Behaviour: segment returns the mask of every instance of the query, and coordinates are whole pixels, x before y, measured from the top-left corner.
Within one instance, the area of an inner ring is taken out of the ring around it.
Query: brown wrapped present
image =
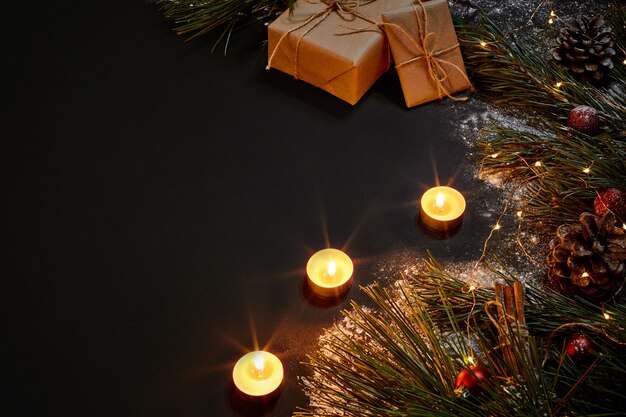
[[[387,41],[382,30],[377,25],[383,12],[411,4],[409,0],[298,0],[292,13],[286,11],[268,27],[268,69],[272,67],[325,90],[351,104],[355,104],[373,84],[390,66],[390,57]]]
[[[430,0],[423,3],[419,0],[415,4],[382,13],[383,26],[387,34],[390,46],[405,98],[406,106],[411,107],[447,96],[454,100],[463,100],[466,98],[455,98],[452,94],[472,87],[466,74],[459,45],[450,13],[447,0]]]

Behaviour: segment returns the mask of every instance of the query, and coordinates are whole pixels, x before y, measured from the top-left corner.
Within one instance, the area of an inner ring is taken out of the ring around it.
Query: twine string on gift
[[[353,20],[359,18],[371,23],[376,23],[358,11],[360,6],[371,3],[376,0],[367,0],[363,1],[357,0],[321,0],[327,7],[310,16],[308,19],[287,31],[280,37],[273,50],[268,60],[266,70],[270,70],[272,61],[281,44],[287,36],[294,32],[307,26],[312,23],[297,39],[294,57],[294,77],[298,79],[298,61],[300,44],[304,37],[326,19],[331,13],[336,12],[344,19],[349,20]]]
[[[417,24],[418,41],[405,30],[405,29],[398,25],[394,24],[387,24],[399,30],[413,45],[417,51],[417,55],[400,63],[396,64],[396,69],[422,59],[426,62],[430,78],[435,82],[439,99],[446,96],[454,101],[465,101],[468,97],[457,97],[453,96],[444,83],[448,77],[448,73],[444,67],[448,66],[457,71],[467,81],[471,89],[471,83],[463,70],[458,66],[450,62],[439,57],[459,47],[459,43],[443,49],[437,49],[437,42],[438,40],[436,32],[428,32],[428,17],[424,6],[421,0],[416,0],[420,7],[423,21],[423,29],[421,24],[416,6],[412,4],[414,11]],[[421,51],[424,55],[419,55]]]
[[[448,66],[457,71],[467,82],[471,91],[473,87],[464,70],[455,64],[439,57],[460,47],[458,42],[452,46],[442,49],[437,49],[437,34],[434,32],[428,32],[428,17],[424,6],[421,0],[416,0],[421,10],[424,22],[423,29],[419,18],[418,11],[414,3],[412,6],[414,10],[417,24],[418,40],[413,36],[407,32],[405,28],[395,23],[373,22],[373,25],[362,28],[348,28],[356,32],[368,31],[375,27],[388,27],[394,29],[408,40],[416,51],[416,56],[395,65],[396,69],[422,59],[426,61],[429,77],[434,83],[437,89],[438,97],[440,99],[446,96],[454,101],[466,101],[468,97],[455,97],[444,84],[448,77],[448,73],[443,66]],[[434,36],[435,41],[431,41]]]

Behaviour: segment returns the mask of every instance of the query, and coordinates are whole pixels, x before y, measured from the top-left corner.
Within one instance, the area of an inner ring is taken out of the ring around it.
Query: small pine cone
[[[581,214],[577,223],[560,225],[557,231],[557,235],[549,244],[550,251],[546,259],[548,270],[547,274],[549,283],[558,290],[567,295],[579,295],[592,300],[603,301],[613,296],[619,285],[623,280],[626,273],[626,233],[624,229],[616,226],[615,216],[611,212],[600,218],[590,213]]]
[[[578,78],[582,81],[600,81],[615,66],[611,58],[617,53],[613,47],[612,30],[600,14],[592,18],[587,16],[579,16],[560,30],[560,33],[556,40],[556,45],[552,50],[552,56],[556,61],[565,66]]]

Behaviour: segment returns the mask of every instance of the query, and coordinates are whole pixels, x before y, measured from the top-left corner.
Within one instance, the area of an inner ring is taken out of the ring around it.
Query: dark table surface
[[[324,92],[274,70],[266,71],[265,27],[249,27],[232,38],[227,55],[211,53],[214,37],[188,42],[172,33],[172,26],[151,2],[124,2],[121,8],[108,3],[48,1],[33,9],[10,41],[5,88],[3,159],[3,343],[8,350],[2,406],[4,416],[136,416],[226,416],[251,414],[232,393],[231,372],[236,359],[259,343],[278,355],[285,365],[285,386],[268,415],[286,416],[308,403],[297,378],[309,372],[300,363],[316,348],[317,338],[352,301],[367,302],[357,286],[400,277],[400,266],[425,255],[427,250],[443,260],[475,259],[479,255],[488,220],[477,212],[481,198],[473,160],[454,129],[461,104],[444,101],[406,110],[397,76],[387,73],[355,107]],[[356,262],[354,287],[339,305],[321,306],[306,300],[304,266],[312,253],[328,245],[344,249]],[[461,190],[469,203],[464,223],[457,235],[445,240],[431,238],[415,226],[419,197],[439,180]]]

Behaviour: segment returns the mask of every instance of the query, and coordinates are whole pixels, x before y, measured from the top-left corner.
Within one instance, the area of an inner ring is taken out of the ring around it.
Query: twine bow
[[[424,6],[421,0],[416,0],[420,8],[424,24],[422,28],[416,6],[412,5],[415,15],[417,25],[418,39],[416,39],[412,36],[401,26],[391,23],[383,23],[379,25],[392,27],[397,30],[407,38],[417,52],[416,56],[396,64],[396,69],[420,60],[425,60],[429,76],[436,86],[438,98],[440,99],[446,96],[454,101],[465,101],[469,97],[455,97],[444,83],[448,78],[448,73],[445,68],[445,66],[449,67],[457,71],[467,82],[471,90],[473,90],[471,83],[464,71],[460,67],[439,57],[459,47],[459,42],[453,45],[443,49],[437,49],[438,38],[436,32],[429,32],[428,25],[428,17]]]
[[[294,60],[294,77],[298,80],[298,61],[300,44],[304,37],[326,19],[331,13],[335,12],[341,16],[343,20],[351,21],[360,18],[374,24],[376,23],[363,14],[359,12],[359,7],[371,3],[376,0],[321,0],[327,7],[315,13],[306,20],[287,31],[282,35],[276,44],[268,60],[266,70],[271,69],[271,64],[280,45],[287,36],[296,31],[312,23],[297,39]]]

